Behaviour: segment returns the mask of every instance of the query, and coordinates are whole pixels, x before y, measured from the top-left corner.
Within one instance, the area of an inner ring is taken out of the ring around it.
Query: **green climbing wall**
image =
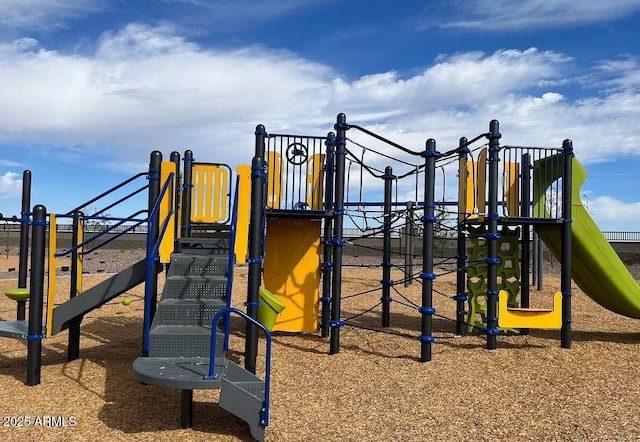
[[[487,299],[487,279],[488,267],[484,260],[487,255],[487,242],[484,236],[486,232],[486,225],[468,228],[470,244],[467,251],[469,258],[469,265],[467,273],[467,282],[469,306],[467,321],[469,332],[473,332],[477,327],[482,328],[486,326]],[[497,253],[501,263],[497,267],[497,289],[508,291],[508,307],[518,307],[517,299],[520,287],[519,244],[519,228],[511,228],[502,225],[499,229],[500,237],[497,241]]]

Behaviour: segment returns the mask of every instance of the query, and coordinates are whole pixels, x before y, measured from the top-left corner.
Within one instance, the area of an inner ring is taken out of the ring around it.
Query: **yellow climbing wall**
[[[318,314],[320,275],[320,264],[321,256],[320,251],[321,221],[301,218],[268,218],[267,222],[263,280],[264,286],[280,299],[286,306],[279,316],[273,329],[275,331],[302,332],[317,332],[319,325]]]

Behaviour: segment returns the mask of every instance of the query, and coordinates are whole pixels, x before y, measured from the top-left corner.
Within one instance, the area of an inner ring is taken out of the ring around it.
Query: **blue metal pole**
[[[336,129],[335,172],[334,206],[333,245],[333,262],[332,283],[331,318],[329,322],[330,328],[330,354],[335,354],[339,353],[340,347],[340,328],[345,324],[341,319],[341,286],[342,264],[342,247],[345,243],[343,236],[345,180],[346,131],[348,127],[345,114],[341,113],[337,115],[337,120],[334,128]]]
[[[487,267],[487,305],[486,326],[483,330],[487,337],[487,341],[486,348],[490,350],[497,348],[497,336],[499,333],[497,313],[498,294],[497,285],[497,268],[499,263],[499,259],[497,255],[497,243],[500,236],[498,232],[498,192],[499,172],[498,167],[500,146],[499,141],[501,137],[499,130],[499,122],[493,119],[490,123],[489,135],[488,178],[488,198],[487,231],[485,235],[487,246],[487,256],[485,260]]]
[[[563,141],[563,156],[562,205],[563,217],[561,237],[562,246],[561,255],[561,281],[562,305],[561,348],[571,348],[572,339],[571,326],[572,321],[571,308],[571,300],[572,296],[571,285],[572,249],[572,233],[571,229],[572,221],[572,164],[574,156],[572,141],[568,139]]]
[[[423,228],[423,261],[421,277],[422,281],[422,305],[419,310],[421,314],[421,351],[420,362],[432,361],[432,344],[435,340],[432,333],[434,308],[433,303],[433,282],[436,276],[433,270],[434,244],[434,225],[437,220],[434,201],[435,189],[435,167],[436,159],[439,154],[436,150],[436,143],[434,139],[428,139],[426,143],[426,150],[423,154],[425,162],[424,205]]]
[[[44,288],[45,247],[46,223],[46,208],[42,205],[36,205],[33,209],[31,259],[30,298],[29,313],[27,353],[27,385],[32,386],[40,384],[41,378],[41,362],[42,340],[44,336],[42,331]]]

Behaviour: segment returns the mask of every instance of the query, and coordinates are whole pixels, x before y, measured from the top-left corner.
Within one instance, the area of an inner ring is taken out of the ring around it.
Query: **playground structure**
[[[67,359],[72,361],[80,357],[80,328],[85,315],[136,286],[144,284],[144,304],[142,356],[132,364],[136,377],[144,383],[182,390],[181,426],[186,429],[192,425],[192,397],[194,389],[221,389],[219,405],[247,422],[254,437],[261,441],[268,423],[270,370],[270,335],[266,327],[231,306],[239,184],[235,185],[236,191],[233,201],[231,171],[227,165],[195,162],[191,151],[187,150],[184,157],[184,171],[180,174],[180,155],[173,151],[170,161],[162,161],[162,154],[157,151],[151,153],[148,171],[137,174],[87,202],[61,215],[48,212],[40,203],[29,210],[30,180],[23,180],[23,208],[21,217],[2,218],[21,223],[20,275],[27,273],[28,241],[24,239],[31,233],[31,278],[26,289],[26,278],[18,278],[19,289],[28,293],[29,318],[20,317],[20,303],[17,321],[0,321],[0,336],[27,340],[27,386],[40,384],[42,339],[69,329]],[[146,258],[84,290],[82,284],[82,267],[84,257],[140,226],[147,227]],[[230,328],[229,317],[233,313],[266,334],[266,367],[264,380],[226,358]],[[56,258],[71,257],[70,295],[68,300],[56,302]],[[115,218],[105,214],[116,206],[146,192],[148,207],[125,218]],[[67,249],[57,253],[57,222],[65,218],[73,220],[72,245]],[[105,227],[85,238],[85,224],[98,221]],[[168,268],[161,296],[158,300],[158,275],[166,264]],[[103,204],[109,198],[106,207],[85,216],[82,211],[96,203]],[[48,270],[45,285],[45,259],[48,255]]]
[[[163,162],[160,152],[152,152],[149,169],[63,215],[48,214],[42,205],[24,209],[18,222],[32,229],[29,319],[0,322],[0,336],[28,340],[27,383],[34,386],[40,382],[41,340],[69,328],[68,360],[79,358],[82,316],[138,284],[145,283],[145,308],[141,357],[134,362],[134,371],[141,382],[182,390],[182,427],[191,426],[193,389],[221,388],[220,405],[248,422],[255,439],[263,439],[269,411],[270,332],[256,320],[267,303],[263,284],[286,306],[272,330],[317,332],[329,338],[329,354],[340,352],[340,328],[350,323],[342,316],[342,278],[345,223],[361,215],[365,221],[381,221],[374,229],[383,235],[380,296],[382,328],[391,325],[394,300],[390,294],[402,283],[417,281],[422,284],[422,303],[410,306],[420,315],[420,361],[429,362],[434,341],[432,319],[436,312],[433,301],[438,274],[434,264],[435,231],[444,216],[443,207],[455,207],[455,223],[444,226],[457,235],[457,252],[453,259],[459,282],[455,295],[447,296],[456,302],[456,334],[465,334],[470,326],[486,334],[488,349],[495,349],[500,329],[561,328],[561,347],[571,346],[571,276],[594,299],[611,310],[634,317],[640,316],[640,289],[624,278],[626,269],[616,276],[600,257],[613,258],[593,232],[599,232],[579,203],[579,188],[585,176],[568,139],[558,148],[500,146],[499,124],[493,120],[488,131],[443,153],[437,152],[435,139],[428,139],[425,150],[410,150],[360,126],[347,123],[345,114],[339,114],[334,133],[322,137],[269,134],[261,124],[256,129],[255,154],[251,166],[239,166],[233,201],[230,169],[222,164],[196,164],[190,151],[185,152],[183,173],[179,172],[180,155],[172,152],[171,161]],[[114,239],[116,227],[125,232],[145,223],[148,229],[146,258],[87,291],[82,289],[82,257]],[[529,233],[533,227],[562,262],[561,288],[555,296],[553,309],[532,308],[528,305]],[[391,235],[403,221],[422,230],[421,271],[407,271],[402,281],[391,281]],[[116,202],[87,217],[81,211],[110,193],[141,178],[150,181],[129,195],[148,193],[148,207],[123,220],[103,216]],[[55,274],[49,273],[46,322],[43,330],[45,238],[49,227],[49,269],[58,256],[71,256],[73,282],[69,300],[55,305]],[[366,148],[347,137],[347,131],[357,131],[400,153],[380,155],[393,162],[399,157],[408,171],[401,173],[364,162]],[[246,319],[244,369],[223,356],[228,345],[230,313]],[[248,263],[247,313],[230,308],[234,261]],[[458,201],[435,201],[439,167],[444,167],[458,164]],[[74,241],[70,249],[55,254],[55,225],[60,216],[73,219]],[[365,201],[364,174],[384,181],[384,200]],[[263,380],[255,376],[259,331],[266,335],[266,372]],[[100,218],[115,223],[90,238],[83,238],[83,221]],[[350,199],[349,170],[354,164],[361,171],[357,202]],[[414,198],[408,201],[399,198],[399,183],[408,178],[415,179]],[[166,282],[159,300],[157,278],[163,264],[169,264]],[[586,261],[603,265],[595,275],[587,268]],[[348,148],[348,143],[363,147],[360,157]],[[467,251],[467,244],[476,242],[471,251],[484,249],[475,256]],[[500,240],[508,237],[511,248],[506,252]],[[518,227],[519,235],[507,233],[506,227]],[[516,288],[520,291],[519,307],[513,302]],[[518,259],[515,247],[519,241],[522,254]],[[475,144],[487,139],[487,150]],[[403,158],[421,158],[417,165]],[[470,288],[475,276],[483,281]],[[381,206],[380,216],[369,216]],[[572,261],[586,264],[572,267]],[[599,250],[589,248],[595,242]]]
[[[421,316],[420,345],[420,361],[430,361],[433,341],[434,292],[456,301],[456,334],[461,335],[472,329],[486,334],[486,349],[495,349],[500,331],[518,331],[526,334],[530,328],[560,329],[560,347],[571,348],[571,276],[592,299],[611,310],[632,317],[640,317],[640,289],[580,203],[579,192],[585,177],[584,169],[574,156],[572,142],[566,139],[559,147],[500,146],[499,122],[492,120],[487,131],[470,140],[461,137],[459,145],[441,154],[434,139],[428,139],[424,150],[412,150],[357,125],[347,123],[345,114],[339,114],[334,130],[325,137],[271,134],[260,124],[256,129],[256,149],[252,164],[251,222],[252,230],[249,241],[249,270],[248,313],[259,306],[258,288],[264,276],[265,285],[284,301],[289,317],[280,315],[274,329],[297,322],[300,331],[308,331],[300,324],[316,321],[320,309],[318,326],[323,336],[329,336],[329,354],[340,352],[340,328],[351,324],[342,317],[341,304],[347,297],[341,293],[345,220],[353,220],[357,211],[365,214],[370,207],[382,208],[377,225],[367,229],[383,235],[380,300],[371,310],[380,306],[382,331],[391,324],[391,303],[402,304],[389,296],[392,290],[402,297],[396,286],[416,280],[422,283],[422,305],[410,305]],[[561,264],[560,287],[544,309],[530,305],[530,237],[535,231],[544,241]],[[446,207],[455,207],[454,223],[444,227],[457,235],[457,254],[447,259],[454,260],[458,286],[455,295],[444,294],[433,287],[437,277],[434,267],[434,231]],[[422,237],[422,270],[415,274],[404,269],[405,277],[400,281],[390,280],[390,268],[399,266],[391,260],[390,237],[402,225],[403,213],[412,217],[404,223],[413,225],[418,212]],[[458,165],[458,201],[435,201],[435,187],[446,187],[437,181],[436,169]],[[363,174],[384,181],[384,200],[363,200]],[[398,181],[408,177],[415,178],[415,199],[402,202],[398,197]],[[392,168],[364,162],[365,151],[402,165],[409,170],[398,174]],[[349,200],[349,175],[351,164],[360,167],[359,200]],[[348,131],[363,134],[388,149],[372,149],[346,136]],[[256,338],[247,334],[246,356],[251,360]],[[303,228],[306,241],[296,241],[295,230]],[[360,157],[350,150],[347,143],[363,148]],[[282,246],[273,254],[269,237]],[[417,157],[423,160],[417,164],[408,160]],[[324,160],[324,168],[316,166]]]

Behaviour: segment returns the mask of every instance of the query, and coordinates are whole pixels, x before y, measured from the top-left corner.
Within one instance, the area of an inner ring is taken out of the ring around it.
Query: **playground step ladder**
[[[172,254],[163,292],[151,328],[149,338],[149,355],[161,357],[209,357],[211,342],[211,323],[216,313],[227,306],[226,296],[229,271],[228,245],[224,248],[225,238],[216,238],[216,241],[200,241],[196,243],[189,243],[189,247],[183,248],[181,252]],[[216,346],[222,352],[223,345]],[[225,255],[221,254],[222,251],[227,251]]]
[[[227,287],[230,275],[229,261],[230,245],[228,230],[215,230],[213,237],[178,239],[177,250],[170,256],[170,264],[161,298],[149,333],[149,356],[136,359],[133,367],[137,379],[142,383],[183,390],[181,425],[185,429],[191,426],[192,392],[197,389],[221,389],[220,406],[248,423],[253,437],[258,440],[264,440],[265,418],[265,382],[224,357],[224,325],[218,326],[215,333],[215,347],[214,378],[209,377],[212,323],[216,314],[227,307]]]

